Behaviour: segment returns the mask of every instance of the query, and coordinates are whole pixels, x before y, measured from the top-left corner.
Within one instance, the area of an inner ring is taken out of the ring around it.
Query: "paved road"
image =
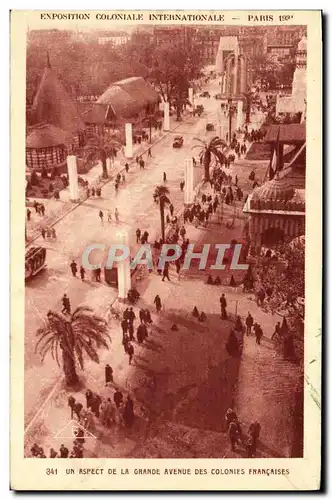
[[[179,126],[152,148],[152,157],[143,171],[133,167],[127,176],[126,184],[115,195],[113,182],[103,187],[103,199],[89,199],[59,222],[56,227],[58,241],[46,244],[41,238],[35,242],[48,247],[47,268],[30,282],[26,287],[25,332],[25,414],[28,422],[38,405],[61,372],[55,362],[49,356],[45,364],[41,364],[39,357],[34,351],[36,342],[35,332],[43,323],[46,314],[49,309],[59,309],[61,305],[61,296],[66,292],[70,298],[73,309],[83,303],[88,303],[99,311],[117,295],[115,290],[103,284],[92,283],[89,278],[84,282],[71,276],[69,265],[72,258],[79,260],[83,250],[91,243],[103,243],[108,246],[120,228],[125,228],[129,235],[131,246],[135,241],[135,232],[137,227],[148,230],[151,242],[159,232],[159,211],[152,198],[154,187],[162,182],[162,175],[165,170],[167,177],[167,185],[171,192],[171,198],[176,210],[183,202],[183,195],[180,191],[179,184],[184,175],[184,159],[193,155],[191,149],[194,144],[193,137],[212,137],[214,133],[206,133],[205,128],[208,121],[216,122],[216,113],[218,102],[214,99],[202,99],[206,111],[200,119],[190,118]],[[120,217],[119,224],[105,222],[102,225],[98,215],[101,208],[106,216],[108,209],[114,214],[115,207],[119,209]],[[180,149],[172,149],[173,137],[178,134],[184,135],[184,147]],[[215,83],[207,87],[213,95],[219,90]],[[196,104],[200,102],[197,98]]]

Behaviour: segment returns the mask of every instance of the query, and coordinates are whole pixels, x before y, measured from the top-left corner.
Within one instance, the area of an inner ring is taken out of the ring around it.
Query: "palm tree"
[[[221,165],[225,163],[226,157],[223,151],[227,147],[227,143],[223,140],[217,136],[213,138],[208,142],[197,138],[193,138],[200,143],[196,145],[191,149],[200,148],[199,156],[204,166],[204,181],[207,182],[210,180],[210,169],[211,161],[214,156]]]
[[[100,347],[108,348],[107,340],[111,341],[107,331],[107,323],[100,317],[93,314],[93,310],[89,307],[81,306],[76,309],[71,316],[67,316],[51,311],[47,312],[47,317],[46,324],[36,332],[39,338],[35,349],[41,356],[43,362],[47,353],[50,353],[60,367],[59,356],[60,353],[62,357],[62,366],[65,376],[66,384],[71,387],[75,386],[79,381],[76,369],[77,364],[84,370],[84,362],[83,353],[98,364],[99,358],[97,351]]]
[[[84,159],[85,163],[92,161],[101,161],[102,165],[102,177],[107,180],[108,177],[106,159],[114,156],[114,151],[119,151],[122,147],[122,142],[115,140],[106,140],[98,136],[94,136],[89,139],[88,144],[84,148]]]
[[[155,189],[154,196],[153,196],[156,201],[157,199],[159,203],[161,222],[161,228],[162,240],[164,243],[165,239],[165,219],[164,215],[165,205],[170,203],[169,195],[170,193],[169,189],[167,187],[163,185],[158,185]]]

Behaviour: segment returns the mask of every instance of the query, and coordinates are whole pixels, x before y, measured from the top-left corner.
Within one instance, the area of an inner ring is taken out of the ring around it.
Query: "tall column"
[[[241,128],[243,121],[243,101],[241,100],[240,99],[237,103],[237,108],[236,125],[236,129],[237,129]]]
[[[76,156],[72,155],[68,155],[67,158],[67,165],[68,177],[69,185],[70,199],[73,203],[79,201],[79,187],[78,183],[77,166],[77,160]]]
[[[219,66],[220,70],[219,68],[220,73],[223,73],[224,69],[223,52],[223,50],[219,50]]]
[[[126,142],[125,147],[125,154],[126,158],[132,158],[133,156],[133,150],[132,131],[132,124],[130,123],[126,123],[125,126],[125,138]]]
[[[169,107],[169,102],[166,101],[164,104],[164,131],[169,131],[170,129],[170,124]]]
[[[186,204],[190,204],[194,202],[194,181],[193,162],[192,158],[186,158],[185,161],[184,172],[185,188],[184,203]]]
[[[234,65],[233,84],[233,94],[236,95],[237,95],[238,89],[238,81],[237,83],[238,77],[238,53],[236,50],[234,58]]]
[[[108,172],[110,172],[111,168],[111,160],[110,158],[106,158],[106,167]]]
[[[190,87],[188,89],[188,99],[191,105],[193,106],[194,103],[193,102],[194,99],[193,94],[193,89],[194,88]]]
[[[232,74],[232,60],[230,57],[227,62],[226,73],[226,94],[231,94],[232,92],[232,86],[231,82]]]
[[[244,58],[242,56],[240,59],[240,91],[241,93],[245,93],[247,89],[246,74],[246,63]]]
[[[125,259],[117,262],[117,269],[118,291],[118,297],[120,301],[126,301],[128,292],[131,288],[131,284],[130,261],[130,256]],[[128,233],[124,231],[116,233],[116,243],[127,246],[129,245]]]

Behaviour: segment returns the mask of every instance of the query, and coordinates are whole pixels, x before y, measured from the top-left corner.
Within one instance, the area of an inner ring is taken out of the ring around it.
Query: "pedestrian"
[[[31,215],[31,211],[28,207],[26,214],[27,214],[27,221],[30,221]]]
[[[51,231],[52,239],[56,239],[56,231],[54,227],[50,229],[52,230]]]
[[[126,162],[125,167],[126,173],[130,172],[129,171],[129,164],[127,163]]]
[[[134,354],[134,348],[130,341],[127,344],[127,349],[126,351],[129,357],[129,365],[131,365]]]
[[[110,210],[108,210],[108,215],[107,213],[108,218],[108,222],[111,223],[112,221],[112,215]]]
[[[235,179],[235,186],[238,186],[238,177],[236,174]]]
[[[167,173],[163,172],[163,181],[164,183],[168,181],[167,180],[166,174]]]
[[[91,190],[91,195],[94,197],[96,193],[96,191],[94,187],[92,187]]]
[[[96,191],[96,195],[99,197],[101,197],[101,188],[97,188]]]
[[[136,163],[138,166],[139,162],[139,158],[140,157],[136,156]]]
[[[152,157],[151,148],[149,148],[148,151],[148,157]]]
[[[249,437],[248,441],[248,445],[247,449],[248,453],[248,458],[250,458],[255,454],[259,437],[260,436],[261,426],[258,420],[257,420],[250,424],[248,432],[248,437]]]
[[[128,321],[125,319],[124,318],[121,322],[122,333],[125,334],[127,333],[128,329]]]
[[[165,262],[163,269],[163,274],[162,272],[163,278],[162,276],[162,281],[164,281],[166,277],[169,280],[167,281],[171,281],[169,277],[169,262]]]
[[[254,323],[254,321],[252,316],[249,311],[246,320],[246,332],[247,336],[251,335],[251,330]]]
[[[153,323],[149,309],[146,309],[145,312],[145,323],[151,324]]]
[[[93,400],[93,394],[91,390],[89,389],[87,389],[85,393],[86,399],[86,405],[87,409],[91,408]]]
[[[105,383],[106,387],[110,382],[113,382],[113,371],[112,367],[108,364],[106,364],[105,369]]]
[[[52,448],[50,448],[50,457],[48,458],[56,458],[58,457],[58,453]]]
[[[275,337],[280,337],[281,332],[281,328],[280,321],[278,322],[277,323],[275,327],[274,333],[272,334],[271,339],[272,341],[274,338]]]
[[[254,325],[254,329],[256,340],[256,344],[260,345],[261,343],[261,339],[263,335],[263,332],[261,326],[256,322]]]
[[[156,306],[156,311],[159,312],[161,310],[162,306],[161,300],[159,295],[158,294],[155,296],[154,303]]]
[[[35,212],[38,213],[39,213],[39,206],[38,202],[34,201],[33,205],[35,209]]]
[[[236,423],[237,422],[232,421],[228,426],[228,433],[229,439],[231,446],[231,450],[234,451],[236,450],[235,446],[238,442],[239,440],[239,436],[238,429]]]
[[[44,240],[46,236],[46,230],[43,228],[42,227],[41,234],[43,238]]]
[[[84,280],[86,271],[85,270],[82,265],[81,267],[80,265],[80,274],[82,282]]]
[[[101,209],[99,212],[99,216],[102,224],[103,224],[103,217],[104,215]]]
[[[74,406],[76,402],[75,398],[71,395],[68,398],[68,406],[70,407],[71,411],[71,417],[69,418],[73,419],[74,413]]]
[[[136,230],[136,243],[140,243],[141,233],[141,231],[138,227]]]
[[[127,396],[127,400],[126,402],[123,416],[124,418],[125,423],[127,427],[131,427],[133,425],[134,419],[134,406],[133,401],[130,396],[130,395]]]
[[[78,270],[77,265],[74,259],[71,263],[70,266],[73,277],[77,277],[76,276]]]
[[[44,204],[40,204],[40,212],[42,215],[43,217],[45,214],[45,208]]]
[[[64,294],[62,300],[63,308],[61,312],[70,314],[71,313],[71,309],[70,300],[67,295],[68,294]]]
[[[128,315],[127,320],[128,318],[128,323],[129,325],[133,325],[134,321],[136,318],[136,316],[133,310],[133,306],[132,308],[131,306],[128,312]]]
[[[182,193],[185,185],[185,181],[183,179],[180,183],[180,189]]]
[[[146,316],[145,311],[144,309],[140,309],[139,314],[139,318],[141,323],[145,323],[146,321]]]
[[[119,221],[119,212],[117,206],[115,209],[115,217],[117,224]]]
[[[121,391],[120,391],[117,387],[113,397],[113,401],[118,409],[123,402],[123,395]]]
[[[95,269],[95,278],[96,282],[101,282],[101,268],[99,267]]]
[[[226,312],[227,303],[224,292],[223,294],[222,292],[222,296],[220,297],[221,315],[221,319],[227,319],[227,310]]]
[[[60,448],[59,452],[60,450],[60,458],[68,458],[69,452],[68,448],[63,445],[65,444],[61,444]]]
[[[134,326],[132,322],[129,322],[128,325],[129,340],[132,341],[136,340],[134,338]]]
[[[74,407],[73,405],[73,410],[77,417],[78,421],[80,420],[80,414],[83,408],[83,405],[79,402],[75,402]]]
[[[174,208],[173,204],[170,204],[169,207],[171,217],[172,217],[174,212]]]

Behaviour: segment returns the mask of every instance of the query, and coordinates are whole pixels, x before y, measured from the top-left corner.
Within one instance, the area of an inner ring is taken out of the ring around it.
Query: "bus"
[[[27,280],[35,275],[45,267],[46,253],[46,249],[42,247],[31,247],[26,251],[25,260],[25,279]]]

